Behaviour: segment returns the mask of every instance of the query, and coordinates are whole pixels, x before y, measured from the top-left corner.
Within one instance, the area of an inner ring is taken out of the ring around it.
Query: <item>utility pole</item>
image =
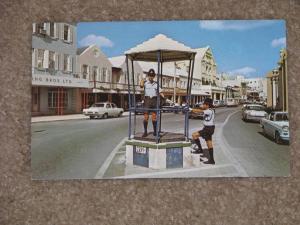
[[[176,102],[176,69],[177,65],[175,60],[174,65],[174,73],[173,88],[173,101],[175,105]]]

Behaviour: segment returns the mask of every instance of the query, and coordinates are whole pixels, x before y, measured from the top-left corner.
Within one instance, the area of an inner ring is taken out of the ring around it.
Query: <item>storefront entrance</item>
[[[40,88],[38,87],[32,87],[32,107],[31,111],[34,113],[39,112],[40,110]]]

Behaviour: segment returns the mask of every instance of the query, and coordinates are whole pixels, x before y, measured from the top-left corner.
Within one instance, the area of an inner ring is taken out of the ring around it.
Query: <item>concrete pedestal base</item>
[[[175,142],[161,143],[157,144],[152,142],[141,140],[131,139],[126,142],[126,165],[135,165],[150,168],[156,169],[179,168],[186,168],[191,167],[193,163],[191,153],[191,143],[186,141],[179,141]]]

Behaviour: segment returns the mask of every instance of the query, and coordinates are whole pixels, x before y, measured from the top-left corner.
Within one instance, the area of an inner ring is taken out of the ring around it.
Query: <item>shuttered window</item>
[[[42,67],[43,69],[44,59],[44,50],[42,49],[37,49],[37,63],[36,67],[41,69]]]

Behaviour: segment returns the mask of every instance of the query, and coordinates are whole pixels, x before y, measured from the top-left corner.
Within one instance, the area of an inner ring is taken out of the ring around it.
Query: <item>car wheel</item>
[[[90,119],[94,119],[94,116],[90,116]]]
[[[118,117],[121,117],[123,113],[124,112],[120,112],[118,115]]]
[[[109,118],[108,117],[107,113],[106,113],[104,114],[103,114],[102,118],[105,119]]]
[[[275,142],[278,144],[282,143],[281,142],[280,136],[278,132],[276,130],[275,135]]]

